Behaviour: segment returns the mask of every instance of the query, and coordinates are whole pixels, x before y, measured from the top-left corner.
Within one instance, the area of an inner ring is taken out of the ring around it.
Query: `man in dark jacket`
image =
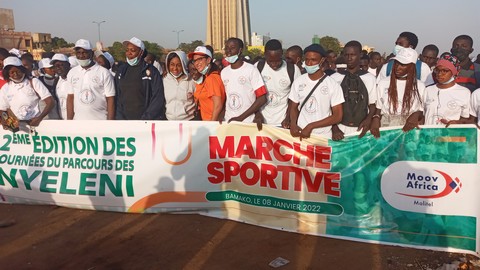
[[[158,70],[153,66],[144,62],[145,47],[143,42],[137,38],[133,38],[123,43],[126,49],[126,64],[120,67],[115,77],[116,98],[116,120],[165,120],[165,105],[164,88],[162,78]]]

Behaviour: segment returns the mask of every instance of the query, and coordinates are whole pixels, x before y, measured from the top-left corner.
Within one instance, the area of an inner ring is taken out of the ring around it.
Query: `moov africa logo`
[[[409,197],[417,198],[422,199],[432,199],[441,198],[447,196],[454,191],[456,193],[458,193],[462,187],[462,183],[458,177],[454,178],[448,174],[442,171],[438,170],[434,170],[434,173],[425,175],[421,172],[415,171],[408,171],[404,172],[405,178],[403,181],[405,185],[405,189],[409,191],[405,193],[401,192],[396,192],[397,194]],[[423,195],[425,191],[432,194]]]
[[[470,214],[474,209],[469,207],[465,207],[465,201],[474,200],[477,196],[479,184],[477,180],[477,176],[480,171],[478,164],[474,163],[467,164],[411,161],[400,161],[389,165],[384,171],[381,177],[381,189],[382,195],[386,202],[395,208],[401,210],[421,213],[454,215],[465,214]]]

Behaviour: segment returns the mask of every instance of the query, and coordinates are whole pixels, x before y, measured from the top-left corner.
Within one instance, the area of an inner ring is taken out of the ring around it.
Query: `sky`
[[[410,0],[394,1],[368,0],[360,1],[354,0],[332,1],[310,0],[250,0],[251,31],[263,35],[282,40],[284,48],[294,45],[305,47],[311,44],[313,35],[336,37],[343,43],[356,39],[364,45],[375,47],[377,51],[390,53],[399,34],[404,31],[414,32],[419,38],[418,53],[426,44],[436,44],[441,52],[448,51],[454,38],[461,34],[470,35],[474,41],[474,49],[480,42],[480,1],[476,0]],[[98,40],[98,26],[93,21],[107,21],[100,25],[101,39],[106,46],[110,46],[115,41],[127,40],[134,36],[146,41],[155,42],[166,48],[177,48],[177,31],[184,30],[178,34],[180,42],[188,43],[195,40],[205,41],[206,31],[207,0],[128,0],[84,0],[80,1],[64,0],[0,0],[0,8],[13,9],[16,31],[48,33],[74,43],[77,39],[85,38],[94,43]],[[472,56],[480,53],[479,47]]]

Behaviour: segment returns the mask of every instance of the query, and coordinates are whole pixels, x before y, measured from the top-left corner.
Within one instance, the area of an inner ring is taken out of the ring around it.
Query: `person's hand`
[[[311,133],[313,129],[311,125],[309,124],[303,128],[300,133],[300,140],[304,138],[306,139],[310,138]]]
[[[253,123],[256,123],[258,131],[261,131],[263,127],[262,125],[263,123],[263,117],[261,113],[256,113],[253,120]]]
[[[379,132],[380,124],[380,118],[378,117],[374,117],[371,122],[370,129],[371,134],[376,138],[380,138],[380,130]]]
[[[450,120],[450,121],[446,119],[440,119],[440,122],[446,125],[445,127],[447,128],[452,124],[462,124],[462,122],[458,120]]]
[[[332,140],[337,141],[344,139],[344,132],[341,131],[337,125],[333,125],[332,128]]]
[[[294,124],[290,126],[290,133],[292,137],[299,137],[301,136],[301,132],[302,130],[298,125]]]
[[[288,116],[282,121],[281,125],[283,128],[288,129],[290,128],[290,119]]]
[[[39,126],[39,125],[43,118],[39,117],[35,117],[31,119],[28,122],[29,125],[32,126]]]
[[[231,121],[241,122],[244,120],[239,117],[233,117],[229,119],[228,123],[233,122]]]
[[[369,130],[370,130],[371,126],[371,118],[368,118],[368,117],[362,121],[359,126],[357,130],[358,131],[362,130],[358,137],[359,138],[360,138],[364,137]]]
[[[420,130],[419,123],[418,121],[407,121],[402,129],[405,132],[407,132],[415,128]]]

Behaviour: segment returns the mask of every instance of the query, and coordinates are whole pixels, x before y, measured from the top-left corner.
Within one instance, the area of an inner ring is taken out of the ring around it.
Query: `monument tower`
[[[250,17],[248,0],[208,0],[207,25],[207,30],[206,45],[211,45],[215,51],[223,51],[225,40],[231,37],[236,37],[242,39],[246,46],[251,45],[250,36],[251,38]]]

